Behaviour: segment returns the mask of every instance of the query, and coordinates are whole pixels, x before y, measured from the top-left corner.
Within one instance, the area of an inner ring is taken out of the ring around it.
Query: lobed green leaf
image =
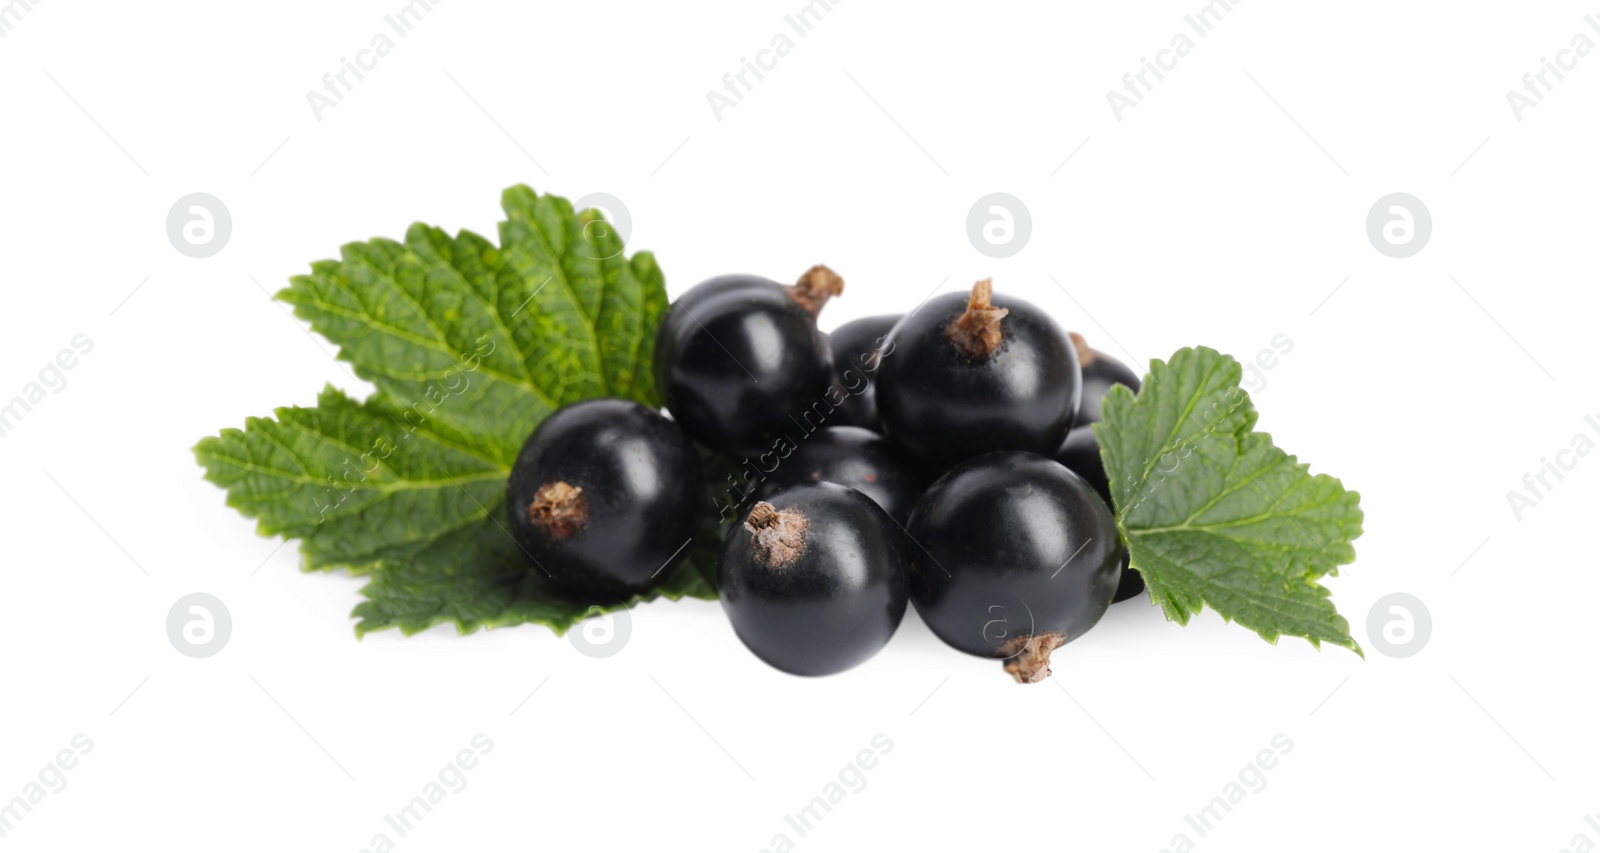
[[[545,624],[560,634],[583,619],[601,612],[611,612],[659,598],[678,600],[685,597],[715,600],[717,594],[703,561],[690,560],[679,564],[648,592],[629,599],[592,607],[570,604],[551,591],[542,575],[529,569],[527,559],[498,520],[501,507],[497,504],[490,517],[448,534],[403,561],[386,562],[362,591],[367,600],[358,605],[352,615],[361,619],[356,627],[358,635],[395,627],[408,636],[439,624],[454,623],[461,635],[483,628],[504,627],[527,623]]]
[[[1274,445],[1269,435],[1253,431],[1258,417],[1248,394],[1240,387],[1241,367],[1233,358],[1203,347],[1180,350],[1166,363],[1155,359],[1138,395],[1118,386],[1103,400],[1103,421],[1095,426],[1117,510],[1118,525],[1130,548],[1131,565],[1142,573],[1153,598],[1171,619],[1183,624],[1206,605],[1273,642],[1281,635],[1304,637],[1315,645],[1325,642],[1361,651],[1319,580],[1355,558],[1352,541],[1363,532],[1359,496],[1328,475],[1310,475],[1309,468]]]
[[[616,230],[596,211],[574,211],[569,201],[520,186],[505,191],[499,245],[466,230],[454,236],[420,223],[410,227],[403,242],[381,239],[342,246],[339,259],[316,262],[278,295],[379,392],[362,402],[328,387],[313,408],[288,407],[201,441],[194,450],[209,479],[228,490],[228,504],[258,521],[259,533],[299,539],[307,569],[345,568],[372,576],[356,615],[359,633],[395,626],[408,634],[447,620],[466,630],[535,621],[562,631],[591,611],[556,597],[532,571],[504,528],[504,486],[518,450],[537,425],[560,406],[591,397],[612,396],[660,406],[651,368],[655,331],[668,305],[661,272],[649,252],[627,256]],[[715,597],[713,562],[698,552],[641,599]]]
[[[258,533],[300,539],[307,569],[345,567],[363,571],[383,557],[397,557],[424,547],[442,535],[478,521],[503,498],[508,469],[475,449],[434,433],[428,420],[414,411],[397,410],[376,399],[362,403],[329,386],[320,394],[316,408],[279,408],[273,418],[250,418],[244,430],[230,429],[202,440],[194,450],[210,481],[228,490],[228,504],[258,522]]]

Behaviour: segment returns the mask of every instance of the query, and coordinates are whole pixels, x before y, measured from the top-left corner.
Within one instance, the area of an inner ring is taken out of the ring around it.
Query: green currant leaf
[[[504,192],[499,246],[467,231],[453,237],[438,228],[416,223],[402,242],[380,239],[343,246],[339,259],[317,262],[279,295],[379,391],[364,402],[327,388],[314,408],[287,408],[202,440],[194,450],[209,479],[228,490],[228,504],[258,521],[259,533],[300,539],[306,569],[344,568],[372,576],[357,612],[359,633],[396,626],[409,633],[449,620],[465,633],[478,627],[538,622],[562,631],[590,611],[552,596],[508,535],[502,516],[506,481],[519,448],[544,417],[565,404],[602,395],[660,406],[651,368],[655,331],[668,305],[661,272],[649,252],[626,255],[619,237],[598,211],[575,212],[567,200],[518,186]],[[713,561],[700,545],[647,598],[715,597]]]
[[[528,570],[529,562],[502,524],[503,505],[497,502],[488,518],[449,533],[405,560],[386,562],[362,591],[367,600],[358,605],[352,615],[359,618],[357,634],[395,627],[408,636],[438,624],[453,622],[462,635],[481,628],[504,627],[530,622],[544,624],[561,634],[581,620],[596,613],[613,611],[658,598],[677,600],[687,597],[715,600],[714,565],[695,554],[664,575],[660,583],[646,594],[596,607],[574,606],[551,593],[538,569]]]
[[[1131,565],[1142,573],[1152,596],[1170,618],[1182,624],[1206,605],[1273,642],[1281,635],[1305,637],[1315,646],[1325,642],[1362,652],[1318,580],[1355,559],[1352,541],[1363,532],[1359,495],[1326,474],[1310,475],[1308,467],[1275,446],[1268,434],[1253,431],[1258,416],[1248,395],[1240,386],[1241,366],[1233,358],[1204,347],[1179,350],[1167,363],[1155,359],[1138,395],[1118,385],[1103,400],[1103,421],[1095,426],[1116,507],[1119,527],[1130,548]]]
[[[228,504],[258,522],[258,533],[300,539],[306,569],[347,568],[364,572],[382,557],[404,555],[484,518],[488,508],[502,502],[509,469],[475,448],[438,436],[416,411],[395,410],[379,398],[360,403],[331,387],[323,391],[315,408],[280,408],[273,418],[250,418],[244,430],[230,429],[201,441],[195,451],[208,479],[228,490]]]
[[[396,407],[426,409],[435,431],[471,445],[509,466],[534,425],[559,407],[578,400],[606,396],[636,399],[650,406],[659,406],[650,368],[655,330],[668,305],[661,274],[649,252],[625,258],[620,240],[597,211],[574,212],[567,200],[518,186],[504,192],[500,247],[469,231],[450,238],[443,230],[419,223],[410,227],[403,243],[382,239],[344,245],[339,261],[320,261],[279,294],[314,330],[339,346],[339,355]]]

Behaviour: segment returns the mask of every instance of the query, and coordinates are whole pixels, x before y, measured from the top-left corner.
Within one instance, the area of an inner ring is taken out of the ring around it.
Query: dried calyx
[[[1066,638],[1061,634],[1048,633],[1015,637],[1003,647],[1002,653],[1006,659],[1004,669],[1014,677],[1018,683],[1037,683],[1051,676],[1050,653],[1065,644]]]
[[[842,294],[844,283],[843,279],[826,266],[818,264],[801,275],[795,284],[786,287],[789,297],[807,311],[813,318],[817,317],[830,298]]]
[[[779,510],[770,503],[764,501],[756,504],[747,517],[744,526],[752,535],[753,558],[758,564],[770,569],[778,569],[792,563],[802,555],[805,549],[805,531],[808,525],[805,515],[796,509]]]
[[[1099,356],[1098,352],[1089,346],[1085,338],[1077,332],[1069,332],[1068,336],[1076,352],[1080,367],[1086,367],[1093,363]]]
[[[581,488],[560,481],[545,484],[539,488],[528,508],[528,515],[535,527],[546,536],[557,541],[565,540],[581,531],[587,523],[589,511],[588,501]]]
[[[983,279],[973,286],[966,310],[946,327],[945,335],[963,355],[975,359],[987,358],[1000,347],[1002,340],[1001,320],[1010,312],[1006,309],[996,308],[992,303],[992,279]]]

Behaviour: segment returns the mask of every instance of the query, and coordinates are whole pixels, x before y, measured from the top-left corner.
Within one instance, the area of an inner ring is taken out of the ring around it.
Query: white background
[[[80,332],[94,348],[0,443],[2,800],[17,795],[81,731],[95,746],[2,840],[7,849],[360,850],[386,830],[398,849],[764,849],[782,832],[800,849],[1074,849],[1160,851],[1183,832],[1198,850],[1565,849],[1600,808],[1593,729],[1595,530],[1600,454],[1590,454],[1518,521],[1505,497],[1600,415],[1594,356],[1598,57],[1587,57],[1518,121],[1504,95],[1600,15],[1596,4],[1240,4],[1119,122],[1105,96],[1180,31],[1202,3],[839,4],[720,121],[705,96],[781,31],[802,2],[440,4],[319,121],[305,95],[370,40],[401,1],[272,4],[47,2],[16,13],[1,43],[0,226],[5,299],[0,401],[20,392]],[[849,674],[809,681],[769,670],[741,647],[714,601],[639,607],[623,652],[595,661],[543,628],[353,636],[359,579],[299,573],[295,548],[260,538],[202,477],[189,449],[201,437],[282,405],[310,405],[325,382],[363,393],[322,341],[265,296],[348,240],[400,235],[412,220],[494,234],[500,189],[519,182],[570,197],[609,192],[632,214],[631,248],[656,250],[673,294],[712,274],[747,270],[786,280],[819,260],[848,279],[823,324],[906,308],[983,276],[1045,307],[1115,356],[1141,362],[1202,342],[1247,359],[1281,333],[1294,344],[1253,395],[1277,443],[1361,493],[1366,520],[1356,562],[1327,584],[1368,655],[1261,639],[1208,613],[1181,629],[1143,601],[1116,605],[1096,630],[1060,653],[1053,683],[1017,687],[994,664],[944,648],[912,614],[885,652]],[[205,661],[178,655],[163,633],[171,604],[197,590],[224,600],[235,623],[227,648]],[[1382,256],[1365,237],[1367,209],[1389,192],[1414,193],[1432,210],[1432,241],[1406,261]],[[191,191],[217,195],[233,214],[232,240],[209,260],[181,256],[164,234],[168,208]],[[967,209],[989,192],[1013,193],[1031,210],[1032,240],[1011,259],[986,258],[966,238]],[[1372,604],[1393,591],[1417,595],[1432,613],[1433,635],[1413,658],[1378,654],[1365,627]],[[494,747],[413,833],[401,839],[383,823],[481,731]],[[805,838],[785,823],[881,732],[894,747]],[[1185,823],[1282,732],[1294,747],[1207,837]]]

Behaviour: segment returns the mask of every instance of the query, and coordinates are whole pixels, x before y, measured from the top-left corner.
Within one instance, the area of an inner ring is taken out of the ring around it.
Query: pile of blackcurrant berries
[[[789,673],[827,676],[861,664],[889,642],[911,601],[934,634],[960,651],[1000,659],[1020,683],[1048,678],[1050,651],[1090,630],[1113,602],[1135,597],[1144,587],[1121,542],[1095,434],[1101,399],[1114,383],[1139,389],[1138,376],[1026,301],[997,296],[986,279],[964,294],[939,295],[908,315],[869,317],[823,334],[816,317],[844,282],[828,268],[817,265],[790,286],[746,274],[713,278],[691,289],[672,305],[658,332],[654,374],[671,419],[633,402],[599,398],[570,405],[547,417],[522,448],[507,486],[511,531],[536,568],[565,596],[586,603],[616,602],[648,588],[680,561],[712,512],[722,536],[717,578],[721,600],[739,638],[762,660]],[[706,469],[734,470],[708,499]]]

